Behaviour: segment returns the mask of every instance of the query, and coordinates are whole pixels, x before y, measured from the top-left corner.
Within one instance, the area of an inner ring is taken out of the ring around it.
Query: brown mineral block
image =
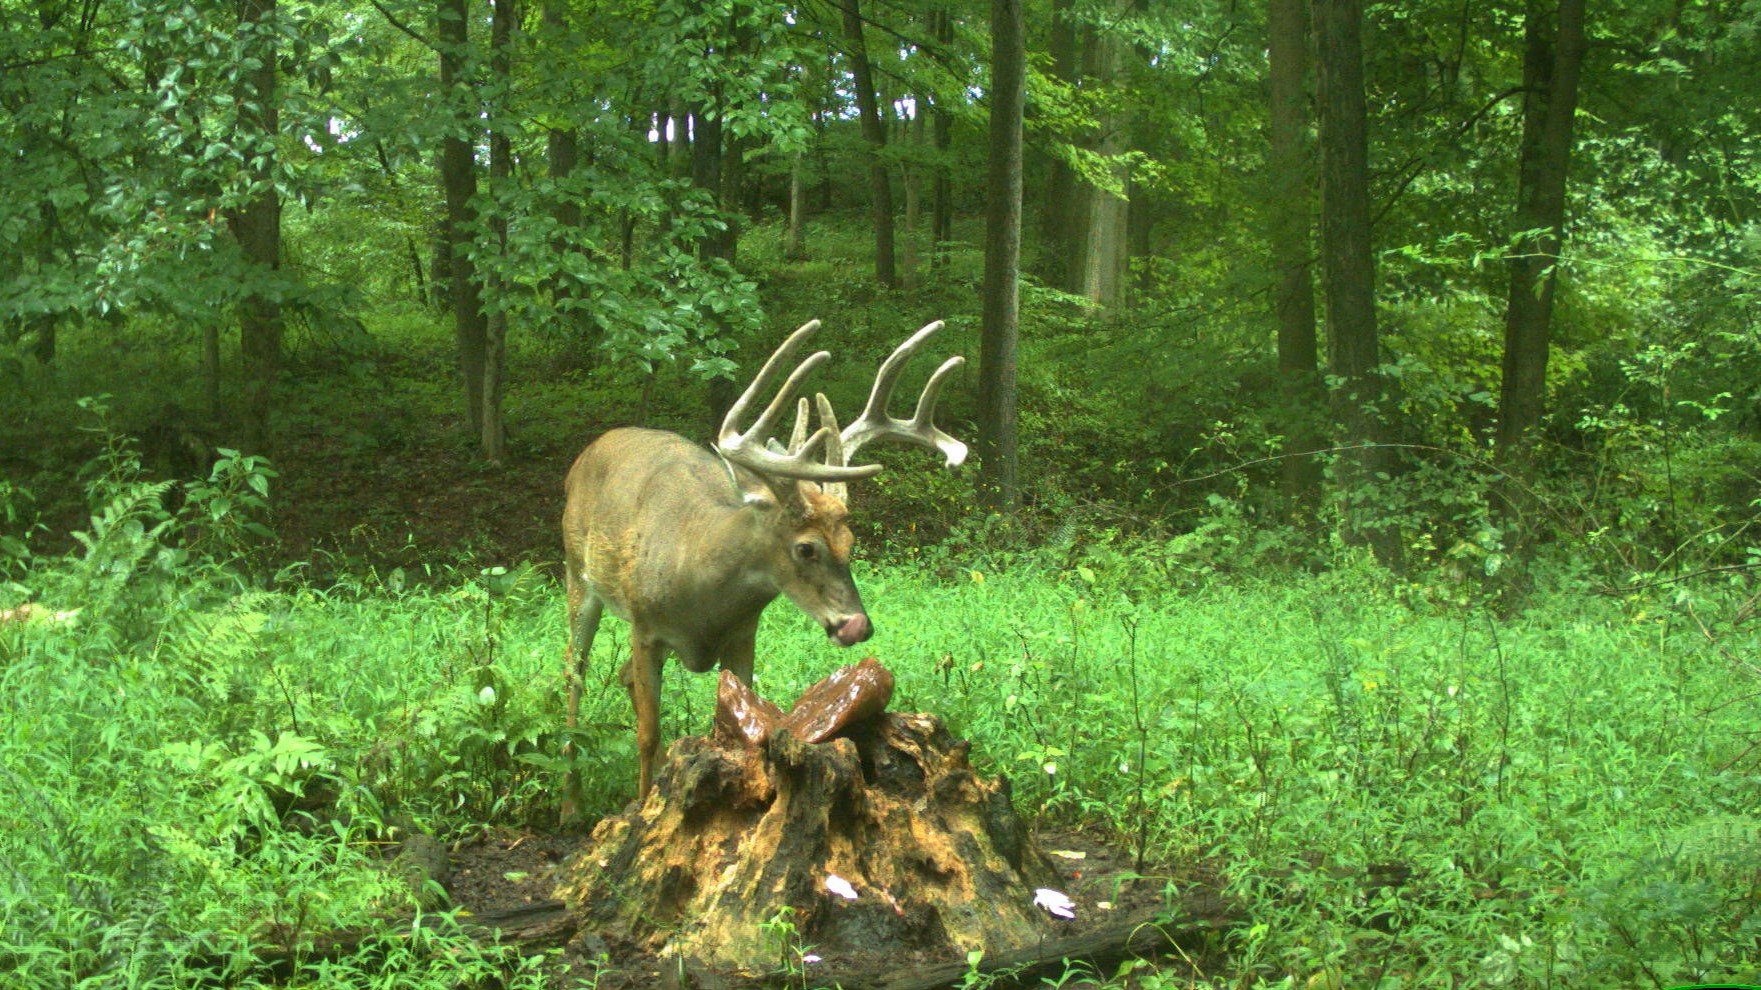
[[[785,716],[778,706],[760,696],[750,687],[726,669],[720,671],[714,720],[714,738],[720,744],[762,747]]]
[[[894,689],[894,675],[871,655],[855,665],[843,667],[808,689],[781,723],[798,739],[811,743],[820,743],[839,735],[850,727],[884,712]]]

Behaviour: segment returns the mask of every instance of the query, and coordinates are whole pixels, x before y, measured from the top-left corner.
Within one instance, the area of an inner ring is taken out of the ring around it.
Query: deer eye
[[[808,561],[814,560],[817,554],[817,549],[814,543],[810,542],[802,542],[796,544],[794,548],[795,555],[799,560]]]

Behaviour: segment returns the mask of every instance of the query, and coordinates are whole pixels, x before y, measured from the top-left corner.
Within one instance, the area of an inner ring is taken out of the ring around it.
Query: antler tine
[[[825,449],[825,463],[829,465],[847,466],[848,454],[843,444],[834,410],[828,398],[822,393],[816,393],[815,399],[821,425],[821,431],[829,433]],[[847,485],[842,481],[824,483],[822,487],[824,492],[836,497],[841,501],[848,501]]]
[[[887,403],[897,382],[912,354],[932,334],[944,327],[944,321],[935,321],[916,332],[895,348],[879,368],[867,402],[857,422],[861,422],[873,418],[885,418]]]
[[[715,446],[723,458],[763,474],[822,482],[844,481],[873,476],[881,470],[880,465],[845,466],[840,456],[837,463],[815,460],[813,454],[822,446],[835,445],[839,438],[835,428],[823,426],[803,440],[805,429],[805,399],[797,404],[797,425],[788,451],[782,452],[767,448],[767,439],[802,380],[831,355],[821,350],[804,359],[787,378],[754,423],[742,432],[738,423],[752,403],[804,339],[820,327],[817,319],[803,325],[779,346],[725,416]]]
[[[805,323],[789,336],[773,353],[724,417],[718,436],[718,442],[738,434],[737,424],[755,398],[768,383],[779,367],[790,358],[799,344],[819,328],[821,322],[816,319]]]
[[[964,356],[957,355],[949,358],[932,374],[921,395],[910,424],[911,428],[930,437],[934,445],[944,456],[946,467],[957,467],[963,463],[969,451],[967,445],[938,428],[933,421],[935,406],[946,379],[966,362]]]
[[[803,449],[808,436],[809,414],[809,401],[803,397],[798,399],[797,406],[797,414],[787,452],[793,453]]]
[[[783,383],[776,395],[752,425],[743,435],[759,440],[769,437],[801,382],[816,368],[830,358],[830,352],[822,350],[811,355],[800,363]]]
[[[935,321],[922,328],[898,346],[879,368],[867,402],[860,416],[841,432],[842,445],[847,458],[871,440],[885,436],[936,448],[943,454],[949,468],[964,462],[967,452],[966,445],[937,428],[933,422],[934,407],[947,376],[964,363],[964,357],[950,357],[931,376],[920,398],[912,419],[907,421],[894,418],[887,413],[886,407],[905,365],[922,343],[944,326],[943,321]]]

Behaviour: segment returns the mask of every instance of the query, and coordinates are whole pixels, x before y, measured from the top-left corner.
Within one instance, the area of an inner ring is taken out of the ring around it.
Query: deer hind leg
[[[586,669],[604,606],[598,598],[588,594],[579,578],[571,574],[568,583],[568,641],[565,653],[565,679],[567,686],[566,727],[573,730],[578,724],[580,702]],[[578,811],[575,798],[576,781],[572,769],[565,773],[561,813],[565,822],[574,819]],[[562,753],[566,761],[573,756],[573,743],[565,742]]]
[[[662,662],[666,654],[665,648],[633,630],[630,657],[623,669],[621,679],[628,691],[636,717],[637,750],[640,768],[638,799],[645,797],[653,782],[660,744],[659,713]]]

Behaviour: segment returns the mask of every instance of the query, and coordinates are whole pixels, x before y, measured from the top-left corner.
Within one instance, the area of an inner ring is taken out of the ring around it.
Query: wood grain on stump
[[[788,907],[796,941],[824,958],[896,950],[900,959],[962,959],[969,949],[1001,954],[1059,935],[1059,924],[1034,903],[1036,888],[1057,884],[1056,872],[1032,843],[1013,808],[1007,778],[983,779],[968,763],[968,743],[954,739],[934,715],[885,713],[892,675],[871,658],[814,686],[792,713],[782,714],[724,671],[714,736],[683,738],[673,745],[646,800],[598,824],[585,850],[564,868],[557,895],[579,918],[584,931],[649,952],[688,959],[720,972],[749,974],[775,971],[784,951],[763,928]],[[835,877],[847,883],[857,897],[840,896]]]

